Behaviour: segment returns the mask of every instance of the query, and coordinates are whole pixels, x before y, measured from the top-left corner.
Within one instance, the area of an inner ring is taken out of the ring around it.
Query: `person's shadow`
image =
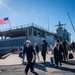
[[[54,68],[56,69],[69,72],[75,73],[75,69],[64,67],[57,67],[59,68]]]
[[[51,67],[50,62],[45,62],[47,63],[39,63],[35,65],[35,68],[39,70],[41,70],[47,72],[46,67],[50,68],[54,68],[62,71],[66,71],[69,72],[67,71],[74,73],[75,73],[75,69],[66,67],[63,67],[63,64],[62,67],[60,67],[56,68],[55,65],[52,65]],[[69,64],[69,62],[64,63],[70,65],[75,65],[73,64]]]
[[[62,63],[64,63],[70,65],[75,65],[75,61],[69,61],[67,62],[68,61]]]
[[[44,62],[46,63],[40,62],[42,63],[35,63],[34,67],[39,70],[41,70],[45,72],[47,72],[47,68],[46,70],[47,66],[48,68],[52,68],[52,65],[51,67],[50,62]]]
[[[36,72],[31,72],[35,75],[40,75]]]
[[[47,72],[45,65],[40,63],[35,63],[34,67],[39,70],[41,70]]]

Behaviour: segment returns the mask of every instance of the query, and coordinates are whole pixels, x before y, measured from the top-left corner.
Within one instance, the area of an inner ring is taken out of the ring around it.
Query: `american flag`
[[[8,17],[5,18],[0,20],[0,24],[8,24],[9,22],[9,21]]]

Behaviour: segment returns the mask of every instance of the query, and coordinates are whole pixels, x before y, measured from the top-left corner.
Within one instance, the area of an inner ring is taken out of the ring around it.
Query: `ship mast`
[[[67,24],[61,24],[60,20],[58,25],[56,25],[54,26],[62,27]]]

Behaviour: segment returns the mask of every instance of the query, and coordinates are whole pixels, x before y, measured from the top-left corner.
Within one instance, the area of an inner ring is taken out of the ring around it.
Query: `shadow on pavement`
[[[39,70],[41,70],[47,72],[46,67],[50,68],[54,67],[50,65],[50,62],[45,62],[47,63],[35,63],[34,67]]]
[[[35,63],[34,68],[38,69],[39,70],[43,70],[41,71],[47,72],[47,69],[45,68],[53,68],[64,71],[75,73],[75,69],[66,67],[63,67],[63,64],[62,67],[60,67],[56,68],[55,65],[50,65],[50,62],[45,62],[47,63]],[[71,63],[73,62],[63,62],[66,64],[71,65],[75,65],[75,64],[72,64],[75,62]],[[34,72],[32,73],[35,75],[40,75],[38,73]]]
[[[67,62],[62,62],[69,65],[75,65],[75,61],[65,61]]]
[[[35,75],[40,75],[36,72],[31,72]]]
[[[71,72],[75,73],[75,69],[66,67],[63,67],[63,64],[62,67],[55,68],[55,66],[53,64],[51,67],[50,62],[45,62],[47,63],[37,63],[39,64],[36,63],[34,67],[37,69],[47,72],[46,67],[51,68],[53,68],[64,71]],[[66,64],[70,64],[71,65],[69,62],[66,62]],[[72,63],[72,65],[73,65],[73,64]]]
[[[40,70],[47,72],[46,68],[43,64],[37,63],[33,66],[37,69]]]
[[[64,67],[57,67],[59,68],[54,68],[56,69],[65,71],[70,72],[71,72],[75,73],[75,69]]]

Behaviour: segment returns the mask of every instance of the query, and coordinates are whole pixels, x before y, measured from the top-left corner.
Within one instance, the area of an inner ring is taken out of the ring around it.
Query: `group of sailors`
[[[25,74],[27,75],[30,68],[31,72],[35,71],[34,70],[34,67],[33,66],[36,61],[36,54],[38,58],[38,61],[40,61],[39,56],[39,48],[37,43],[35,43],[33,47],[31,44],[31,41],[30,40],[26,40],[24,43],[23,50],[23,61],[22,61],[24,64],[24,60],[25,54],[27,59],[27,64],[25,70]],[[69,46],[65,39],[63,39],[62,43],[61,41],[61,44],[59,40],[56,41],[54,47],[52,49],[52,53],[54,54],[55,64],[56,66],[54,67],[59,67],[59,65],[62,66],[62,61],[67,61],[68,59],[68,54]],[[47,52],[48,45],[46,41],[47,40],[43,40],[41,46],[41,53],[43,60],[44,64],[46,61],[46,55],[48,51]],[[34,61],[31,60],[35,59],[34,60]]]

